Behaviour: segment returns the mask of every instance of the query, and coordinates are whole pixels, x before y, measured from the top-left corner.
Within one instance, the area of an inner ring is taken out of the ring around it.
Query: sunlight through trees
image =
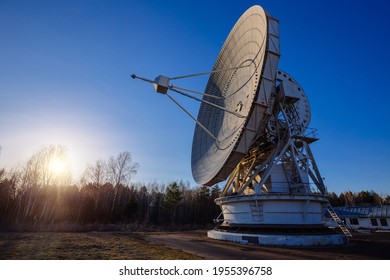
[[[93,164],[88,164],[80,184],[72,184],[69,170],[55,169],[52,164],[58,159],[66,163],[66,149],[62,146],[49,146],[35,153],[22,167],[12,170],[0,169],[0,230],[78,230],[86,228],[98,230],[106,227],[117,226],[134,229],[165,228],[188,228],[211,227],[213,219],[221,213],[214,201],[219,195],[220,189],[218,185],[212,187],[202,186],[193,187],[183,181],[174,181],[167,185],[156,182],[147,184],[137,183],[131,183],[131,179],[136,173],[139,168],[139,164],[133,161],[130,152],[122,152],[105,160],[98,160]],[[329,200],[333,206],[375,205],[390,204],[390,196],[381,196],[372,190],[355,193],[349,191],[339,194],[329,193]]]

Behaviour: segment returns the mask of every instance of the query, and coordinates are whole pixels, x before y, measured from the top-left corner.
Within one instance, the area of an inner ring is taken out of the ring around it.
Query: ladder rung
[[[337,222],[338,227],[339,227],[344,234],[345,235],[349,237],[352,237],[352,235],[348,229],[346,227],[343,222],[339,217],[335,211],[333,210],[331,205],[329,204],[328,203],[327,210],[331,216],[334,221]]]

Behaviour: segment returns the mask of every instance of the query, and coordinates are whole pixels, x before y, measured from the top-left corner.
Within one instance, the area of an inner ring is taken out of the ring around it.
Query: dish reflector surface
[[[198,121],[204,125],[219,141],[214,140],[207,132],[197,125],[194,132],[191,161],[193,177],[198,184],[212,185],[226,179],[239,162],[250,150],[252,144],[258,137],[266,110],[272,93],[275,89],[275,80],[279,54],[279,44],[278,21],[270,16],[259,6],[253,6],[242,15],[233,28],[225,41],[214,65],[213,70],[222,70],[211,74],[204,93],[222,98],[218,99],[204,96],[204,100],[212,102],[237,114],[234,114],[209,105],[205,103],[201,104],[198,115]]]

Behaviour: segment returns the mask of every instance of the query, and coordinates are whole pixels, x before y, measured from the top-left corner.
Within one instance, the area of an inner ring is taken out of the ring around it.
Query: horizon
[[[298,3],[286,3],[282,1],[250,1],[228,5],[205,1],[185,3],[180,2],[138,1],[109,3],[102,1],[67,1],[63,3],[18,1],[0,3],[0,33],[4,41],[0,46],[0,99],[3,107],[0,113],[0,167],[9,170],[20,166],[41,149],[50,145],[62,145],[67,147],[72,175],[79,178],[88,165],[127,150],[140,165],[139,171],[132,181],[169,183],[182,180],[196,186],[191,174],[190,154],[195,123],[165,97],[155,93],[152,86],[132,80],[129,76],[134,73],[151,79],[159,75],[178,76],[210,70],[228,33],[243,12],[254,4],[259,4],[280,22],[281,44],[282,55],[279,66],[297,80],[307,93],[312,112],[310,127],[318,129],[320,140],[311,146],[320,171],[330,192],[374,190],[379,194],[387,194],[390,151],[387,146],[390,141],[389,115],[386,110],[390,97],[382,83],[387,77],[390,54],[380,51],[390,49],[390,39],[385,36],[390,23],[386,13],[390,10],[390,4],[380,1],[358,3],[350,1],[337,2],[333,0],[325,4],[302,1]],[[203,92],[207,81],[206,77],[197,77],[177,85]],[[184,106],[196,116],[200,104],[186,100]]]

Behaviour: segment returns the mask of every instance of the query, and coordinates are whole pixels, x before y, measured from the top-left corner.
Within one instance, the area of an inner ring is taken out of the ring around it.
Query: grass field
[[[327,247],[283,247],[247,245],[211,239],[207,238],[206,230],[193,230],[191,231],[159,232],[152,232],[136,233],[127,231],[73,232],[0,232],[0,260],[60,260],[64,259],[73,260],[162,260],[225,259],[259,259],[282,260],[292,259],[315,260],[358,260],[379,259],[390,260],[390,232],[363,234],[355,233],[349,244],[345,246]]]
[[[200,257],[178,250],[168,248],[162,245],[151,244],[144,240],[137,234],[126,232],[84,232],[80,233],[68,232],[41,232],[15,233],[0,233],[0,259],[4,260],[8,259],[25,260],[59,260],[63,259],[82,260],[104,260],[133,259],[144,260],[151,259],[155,260],[174,259],[201,259]]]

